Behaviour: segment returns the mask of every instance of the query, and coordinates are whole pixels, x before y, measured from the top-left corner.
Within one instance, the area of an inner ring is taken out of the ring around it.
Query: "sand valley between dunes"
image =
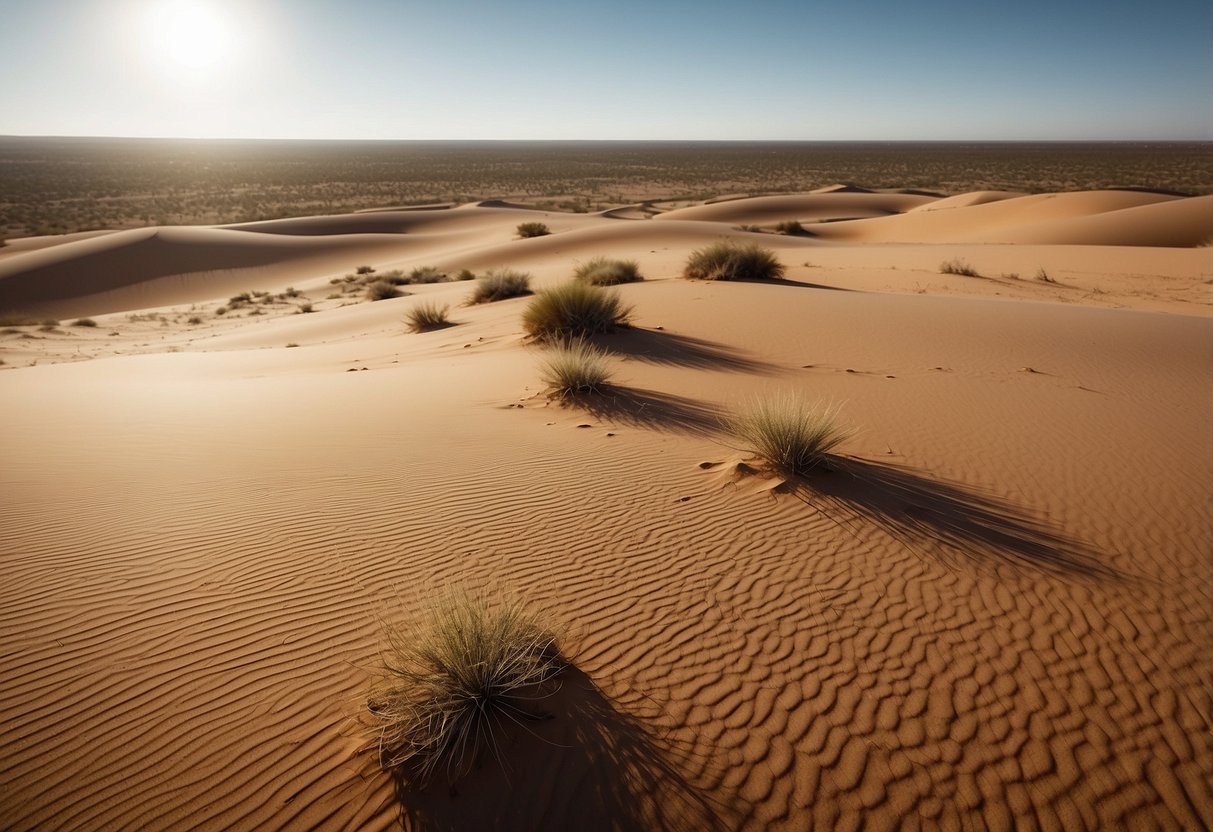
[[[561,213],[496,202],[198,227],[163,227],[12,240],[0,250],[0,312],[30,316],[0,329],[0,829],[42,829],[1205,829],[1213,816],[1213,199],[1128,191],[930,195],[838,188],[813,193]],[[453,585],[521,594],[563,624],[571,667],[545,721],[510,744],[507,772],[485,764],[451,789],[399,792],[364,748],[366,693],[378,669],[383,619],[407,626],[425,599]],[[464,306],[472,284],[453,277],[503,266],[529,272],[538,291],[568,280],[576,263],[601,255],[637,260],[645,280],[614,288],[634,308],[633,327],[595,340],[609,352],[616,386],[577,406],[548,399],[519,321],[528,297]],[[751,397],[788,389],[835,403],[853,433],[828,471],[794,483],[766,472],[721,433],[721,416]],[[680,277],[689,252],[726,237],[768,246],[788,268],[783,282],[706,282]],[[400,286],[401,297],[369,302],[357,265],[383,273],[432,266],[452,280]],[[414,334],[402,322],[411,307],[430,301],[449,305],[452,326]],[[516,226],[543,221],[551,235],[518,240]],[[961,261],[977,275],[941,273],[944,261]],[[796,220],[803,232],[776,235],[774,224]]]

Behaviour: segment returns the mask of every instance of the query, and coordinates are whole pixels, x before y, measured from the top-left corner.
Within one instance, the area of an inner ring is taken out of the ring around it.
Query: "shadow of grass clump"
[[[723,412],[715,406],[691,399],[654,391],[603,384],[593,395],[567,395],[561,400],[566,404],[576,406],[592,417],[620,425],[703,436],[712,436],[720,431]]]
[[[778,369],[776,365],[749,358],[739,351],[714,342],[689,336],[665,332],[631,328],[597,343],[609,352],[619,356],[657,365],[684,367],[694,369],[766,374]]]
[[[619,708],[587,675],[569,664],[562,673],[560,689],[543,702],[550,718],[519,732],[509,750],[510,767],[486,766],[474,769],[453,788],[416,788],[397,778],[396,791],[405,828],[436,830],[577,828],[578,832],[637,830],[722,830],[736,827],[743,812],[720,805],[704,794],[684,772],[699,768],[689,752],[658,736],[643,720]]]
[[[1053,529],[1011,503],[962,484],[928,477],[907,467],[851,458],[829,457],[828,473],[813,476],[811,480],[792,479],[786,489],[820,510],[869,521],[913,549],[918,542],[933,544],[934,554],[950,567],[962,561],[984,568],[1011,566],[1066,577],[1097,579],[1123,579],[1121,572],[1103,563],[1096,550]]]

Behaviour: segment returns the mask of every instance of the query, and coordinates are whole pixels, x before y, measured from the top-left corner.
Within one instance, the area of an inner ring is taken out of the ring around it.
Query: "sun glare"
[[[234,36],[232,25],[220,9],[204,0],[161,0],[149,9],[147,20],[147,45],[155,60],[164,67],[195,75],[209,75],[223,68],[232,51]]]

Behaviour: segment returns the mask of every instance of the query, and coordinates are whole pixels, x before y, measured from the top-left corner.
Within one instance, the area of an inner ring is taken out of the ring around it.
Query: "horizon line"
[[[1166,143],[1213,144],[1213,137],[1192,138],[1131,137],[1125,138],[978,138],[897,138],[893,139],[857,138],[810,139],[802,138],[766,138],[760,139],[730,138],[419,138],[277,137],[224,137],[204,136],[0,133],[0,139],[82,139],[150,141],[279,142],[404,143],[626,143],[679,144],[884,144],[913,143],[1064,144],[1093,143]]]

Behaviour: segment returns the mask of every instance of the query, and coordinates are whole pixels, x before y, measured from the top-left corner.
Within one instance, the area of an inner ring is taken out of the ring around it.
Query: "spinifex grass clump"
[[[440,306],[435,302],[423,302],[410,309],[406,316],[406,320],[412,332],[422,332],[449,325],[448,312],[448,307],[444,305]]]
[[[389,643],[383,657],[387,678],[367,703],[373,718],[381,767],[398,769],[410,784],[421,787],[440,771],[453,782],[488,750],[500,758],[510,725],[538,716],[533,709],[537,700],[551,692],[552,682],[564,665],[555,635],[520,601],[506,601],[494,606],[465,595],[449,596],[433,606],[423,630],[388,631]]]
[[[836,421],[837,407],[809,402],[791,394],[757,400],[727,419],[725,425],[729,433],[743,444],[744,449],[760,456],[776,467],[795,475],[806,475],[823,462],[828,454],[851,434],[850,430],[839,426]]]
[[[523,312],[522,324],[527,334],[539,340],[569,339],[608,332],[627,325],[631,310],[624,306],[616,291],[598,288],[580,282],[572,281],[542,292],[532,300]]]
[[[516,233],[519,238],[531,238],[549,235],[551,233],[549,228],[543,222],[521,222],[516,228]]]
[[[366,294],[367,298],[372,301],[377,301],[399,297],[401,296],[401,292],[391,283],[386,281],[379,281],[373,283],[368,286]]]
[[[580,338],[559,342],[550,350],[546,352],[541,362],[542,376],[554,396],[560,398],[601,392],[610,376],[606,353],[585,340]]]
[[[971,265],[965,261],[959,258],[953,258],[942,262],[939,267],[940,273],[974,277],[980,277],[979,272]]]
[[[508,269],[494,269],[477,279],[476,285],[468,302],[472,304],[477,304],[496,301],[531,294],[529,274]]]
[[[732,241],[722,241],[695,251],[691,254],[684,268],[684,276],[692,279],[715,280],[766,280],[783,278],[785,270],[772,251],[753,243],[739,243]]]
[[[603,257],[596,257],[577,266],[574,273],[574,278],[597,286],[614,285],[622,283],[635,282],[643,279],[639,272],[639,267],[637,261],[610,259]]]

